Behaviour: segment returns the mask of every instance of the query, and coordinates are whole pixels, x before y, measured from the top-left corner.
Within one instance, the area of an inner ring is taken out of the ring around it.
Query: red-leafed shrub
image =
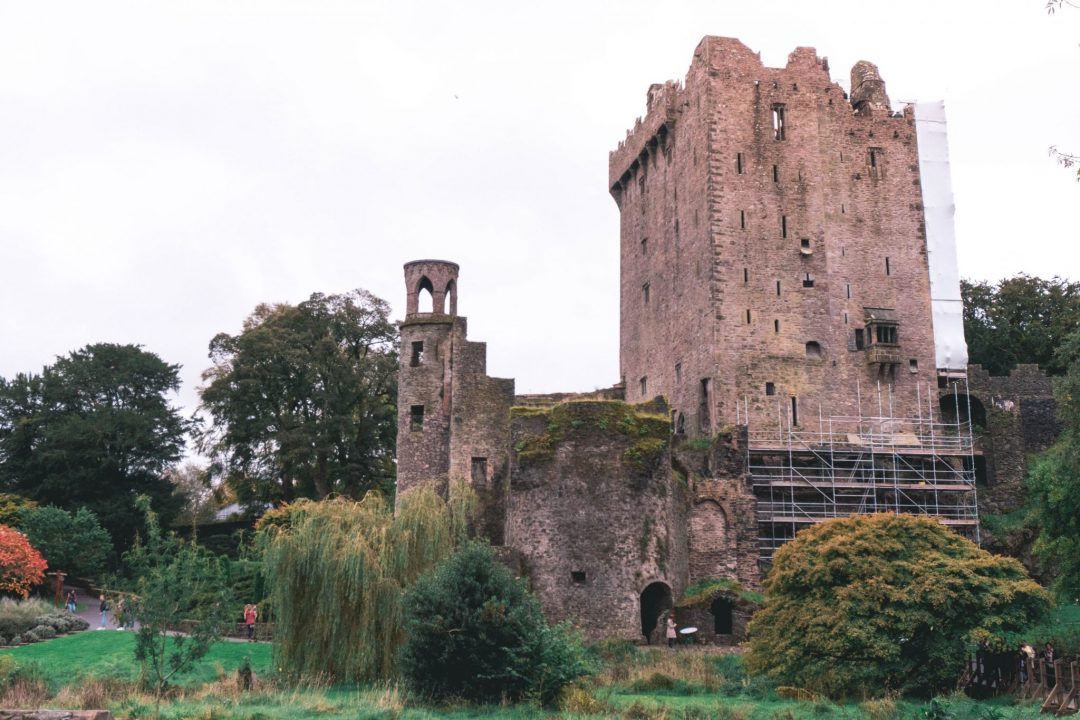
[[[26,598],[31,588],[42,583],[47,564],[40,553],[32,546],[24,534],[6,525],[0,525],[0,591],[10,592]]]

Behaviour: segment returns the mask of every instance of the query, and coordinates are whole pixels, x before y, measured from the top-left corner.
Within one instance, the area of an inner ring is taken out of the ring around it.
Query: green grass
[[[111,630],[82,632],[57,638],[49,641],[0,650],[0,656],[9,655],[20,666],[35,664],[50,687],[57,688],[71,681],[74,671],[84,677],[91,676],[130,680],[138,678],[139,669],[134,657],[134,633]],[[198,662],[192,670],[182,675],[177,682],[184,685],[202,684],[217,679],[220,670],[231,675],[239,668],[245,657],[250,656],[253,670],[258,674],[267,674],[272,667],[271,646],[265,643],[244,643],[222,642],[214,645],[208,655]]]
[[[530,720],[622,718],[626,720],[695,720],[707,718],[726,720],[858,720],[916,720],[926,717],[927,703],[918,701],[881,701],[872,704],[795,701],[777,697],[775,689],[746,676],[739,656],[704,653],[677,653],[612,644],[596,652],[607,655],[608,669],[595,680],[589,693],[597,703],[590,714],[541,709],[527,704],[504,707],[428,707],[411,699],[396,685],[283,688],[265,682],[253,692],[239,692],[234,679],[236,669],[249,654],[256,674],[265,680],[272,675],[272,656],[269,644],[221,643],[214,646],[208,656],[178,682],[179,688],[162,709],[163,719],[200,718],[207,720],[299,720],[303,719],[456,720],[471,718]],[[154,700],[131,683],[139,674],[133,655],[134,638],[130,632],[89,631],[41,643],[0,651],[0,656],[10,656],[19,665],[32,667],[51,690],[36,706],[61,708],[88,702],[83,695],[64,695],[63,686],[83,688],[94,678],[109,678],[121,683],[94,705],[109,708],[117,718],[151,718]],[[981,703],[956,695],[945,700],[955,720],[1023,720],[1039,716],[1037,703],[1016,704],[1010,697]],[[676,681],[671,688],[655,688],[658,671],[665,671]],[[1059,608],[1059,618],[1080,618],[1080,608]],[[624,670],[619,681],[606,676],[616,664]],[[634,683],[655,683],[650,689],[633,690]]]

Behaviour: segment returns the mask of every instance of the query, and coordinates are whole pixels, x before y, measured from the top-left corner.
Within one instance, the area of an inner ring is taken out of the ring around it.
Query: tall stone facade
[[[940,418],[929,275],[913,112],[893,113],[878,69],[863,61],[853,67],[851,98],[829,78],[827,61],[810,48],[797,48],[784,68],[768,68],[738,40],[707,37],[698,46],[685,81],[651,86],[645,114],[609,158],[610,190],[621,211],[621,383],[594,393],[515,396],[513,381],[486,376],[486,346],[466,338],[466,320],[457,315],[458,265],[427,259],[405,264],[407,315],[401,327],[398,450],[398,497],[425,483],[470,482],[480,500],[478,526],[508,565],[530,581],[550,620],[574,620],[589,636],[655,640],[664,614],[673,610],[708,642],[731,642],[742,637],[748,612],[733,588],[756,589],[771,552],[809,523],[851,512],[917,512],[920,494],[932,493],[944,524],[976,528],[969,436],[936,436],[921,417]],[[792,432],[845,414],[860,419],[851,430],[828,431],[829,464],[816,444]],[[704,604],[678,606],[682,596],[705,598]],[[763,428],[786,445],[753,433]],[[914,426],[893,419],[918,417]]]
[[[609,158],[609,186],[620,210],[621,258],[621,369],[630,402],[663,394],[682,418],[687,434],[708,436],[727,425],[748,423],[756,427],[842,415],[877,414],[877,387],[890,389],[893,416],[914,416],[936,382],[928,267],[913,111],[891,112],[883,81],[872,63],[860,62],[852,69],[852,98],[829,78],[827,61],[810,48],[795,49],[784,68],[765,68],[758,55],[733,38],[706,37],[698,46],[685,80],[650,87],[646,111]]]

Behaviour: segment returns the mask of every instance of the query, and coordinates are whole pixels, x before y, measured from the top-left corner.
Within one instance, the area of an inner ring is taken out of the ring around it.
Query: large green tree
[[[20,528],[27,536],[32,545],[42,553],[51,570],[64,572],[69,575],[79,577],[98,578],[104,570],[111,548],[111,539],[94,514],[85,508],[80,508],[74,513],[52,506],[23,508],[20,513]]]
[[[212,420],[203,445],[213,458],[211,472],[229,483],[239,501],[246,504],[288,502],[298,498],[324,498],[333,493],[358,498],[373,487],[392,493],[396,414],[397,333],[386,302],[361,289],[342,295],[315,294],[300,304],[259,305],[245,322],[239,335],[218,334],[209,345],[213,366],[203,374],[202,406]]]
[[[838,697],[880,695],[892,691],[923,694],[954,688],[970,643],[999,641],[1029,625],[1051,609],[1051,596],[1029,577],[1017,560],[990,554],[929,518],[883,514],[835,519],[802,531],[778,551],[764,583],[765,600],[749,626],[750,648],[748,666],[783,683]]]
[[[1076,330],[1063,344],[1058,353],[1059,361],[1067,366],[1066,374],[1055,382],[1055,395],[1058,415],[1062,423],[1062,431],[1054,445],[1035,459],[1027,481],[1030,494],[1030,501],[1036,512],[1035,517],[1038,534],[1034,549],[1036,553],[1056,574],[1055,589],[1067,599],[1080,598],[1080,330]]]
[[[129,543],[139,522],[133,501],[138,494],[148,494],[157,510],[167,518],[173,513],[172,486],[163,476],[165,469],[177,461],[183,448],[188,424],[171,404],[168,396],[179,388],[178,366],[166,363],[159,356],[136,345],[92,344],[58,359],[39,374],[20,374],[10,380],[0,379],[0,490],[13,492],[38,502],[68,509],[87,507],[98,517],[118,548]]]
[[[980,364],[996,376],[1006,374],[1019,363],[1037,363],[1051,375],[1063,374],[1066,365],[1054,354],[1068,334],[1080,325],[1080,284],[1057,277],[1047,280],[1022,274],[996,283],[961,281],[961,291],[964,307],[964,326],[970,362]]]

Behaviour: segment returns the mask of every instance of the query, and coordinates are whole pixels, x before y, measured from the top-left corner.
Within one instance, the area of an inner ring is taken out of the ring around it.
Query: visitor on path
[[[1048,689],[1052,689],[1056,683],[1056,674],[1054,665],[1055,657],[1055,651],[1052,643],[1047,642],[1042,653],[1046,668],[1046,683]]]
[[[669,648],[673,648],[677,637],[677,633],[676,624],[671,614],[669,614],[666,623],[666,637]]]
[[[72,613],[77,613],[77,600],[76,593],[74,589],[73,589],[68,592],[66,599],[65,606],[68,611]]]
[[[116,605],[115,616],[117,626],[117,630],[123,630],[126,628],[127,620],[127,611],[124,598],[122,596],[118,598]]]
[[[249,642],[255,642],[255,625],[257,618],[257,608],[255,604],[249,603],[244,606],[244,620],[247,630],[247,637]]]
[[[104,594],[100,594],[100,604],[99,608],[100,614],[100,622],[99,629],[104,629],[107,624],[107,614],[109,610],[109,604]]]

